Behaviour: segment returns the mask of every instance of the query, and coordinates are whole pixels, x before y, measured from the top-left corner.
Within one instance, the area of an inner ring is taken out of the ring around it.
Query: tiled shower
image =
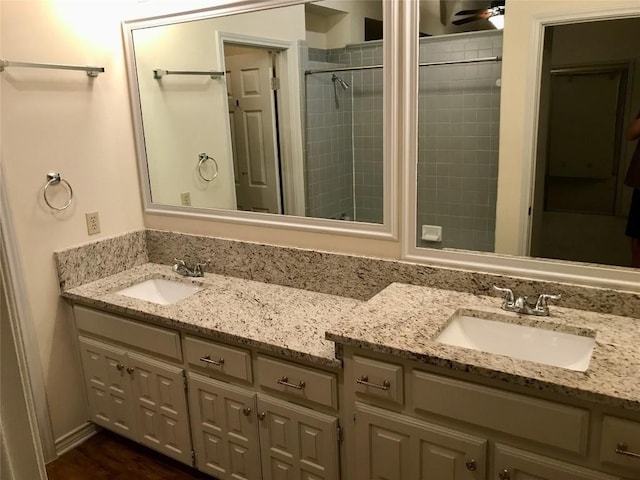
[[[492,251],[494,247],[495,213],[497,190],[498,148],[501,62],[420,67],[419,80],[419,123],[417,245],[435,248],[456,248],[480,251]],[[332,82],[332,72],[305,75],[306,137],[306,168],[307,216],[381,223],[383,216],[382,69],[333,72],[349,84],[347,91]],[[436,37],[425,37],[420,40],[420,62],[436,62],[502,56],[502,31],[484,31]],[[382,42],[375,41],[329,50],[303,48],[302,65],[305,70],[382,64]],[[442,226],[442,242],[429,242],[421,239],[422,225]]]

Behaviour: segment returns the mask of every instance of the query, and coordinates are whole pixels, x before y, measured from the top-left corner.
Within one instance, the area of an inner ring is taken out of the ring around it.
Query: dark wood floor
[[[106,431],[101,431],[78,447],[66,453],[46,467],[49,480],[212,480],[213,478],[155,452],[142,446]]]

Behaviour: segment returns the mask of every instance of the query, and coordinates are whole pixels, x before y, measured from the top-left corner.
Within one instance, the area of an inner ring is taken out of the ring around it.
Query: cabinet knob
[[[511,478],[509,470],[505,469],[498,473],[498,476],[499,480],[510,480]]]
[[[259,412],[257,415],[258,419],[260,420],[264,420],[266,416],[266,413],[264,412]]]
[[[475,471],[477,468],[477,464],[475,459],[471,459],[471,460],[465,462],[465,467],[470,471]]]
[[[120,371],[122,371],[123,370],[125,366],[123,364],[119,363],[120,364],[117,364],[116,368]]]
[[[135,370],[133,367],[127,367],[127,371],[129,374],[133,374]]]
[[[242,411],[245,416],[249,416],[251,413],[252,409],[249,407],[245,407]]]

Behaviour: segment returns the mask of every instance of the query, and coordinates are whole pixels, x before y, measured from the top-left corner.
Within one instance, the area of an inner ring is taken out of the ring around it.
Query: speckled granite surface
[[[327,329],[327,339],[337,342],[338,352],[342,344],[395,355],[403,358],[492,378],[538,390],[542,390],[640,412],[640,324],[636,319],[551,306],[551,317],[523,316],[501,310],[499,300],[495,298],[403,284],[392,284],[370,300],[355,308],[348,319]],[[465,313],[480,312],[477,316],[497,317],[504,321],[521,324],[540,323],[543,327],[575,333],[595,333],[596,343],[590,365],[586,372],[578,372],[488,353],[441,344],[433,340],[458,309],[465,309]]]
[[[192,262],[206,260],[210,262],[206,270],[214,273],[364,300],[369,299],[393,282],[420,285],[481,295],[495,295],[492,290],[494,284],[508,286],[521,295],[536,296],[540,293],[558,293],[563,296],[556,304],[584,310],[640,318],[640,294],[565,284],[536,281],[497,275],[435,267],[398,261],[268,245],[156,230],[147,230],[147,249],[150,262],[170,265],[176,256]]]
[[[79,303],[126,315],[158,325],[171,327],[245,345],[257,347],[268,351],[330,367],[340,367],[341,363],[334,355],[334,343],[325,339],[325,332],[335,324],[347,318],[354,307],[360,304],[358,300],[212,274],[206,274],[203,278],[189,279],[177,275],[167,266],[147,263],[93,282],[64,291],[63,296]],[[113,292],[150,278],[163,278],[201,285],[205,288],[183,300],[171,305],[161,305],[120,295]]]
[[[54,252],[54,259],[57,267],[60,289],[62,291],[117,273],[148,262],[146,243],[146,230],[138,230],[132,232],[76,246],[60,251]]]

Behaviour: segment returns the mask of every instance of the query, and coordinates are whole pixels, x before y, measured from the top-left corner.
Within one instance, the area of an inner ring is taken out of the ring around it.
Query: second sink
[[[163,279],[150,279],[133,285],[115,292],[118,294],[163,305],[172,304],[186,298],[202,289],[202,288],[196,285],[184,283]]]
[[[439,343],[482,351],[564,368],[577,371],[586,371],[590,362],[596,338],[558,331],[515,324],[463,315],[456,315],[436,338]]]

